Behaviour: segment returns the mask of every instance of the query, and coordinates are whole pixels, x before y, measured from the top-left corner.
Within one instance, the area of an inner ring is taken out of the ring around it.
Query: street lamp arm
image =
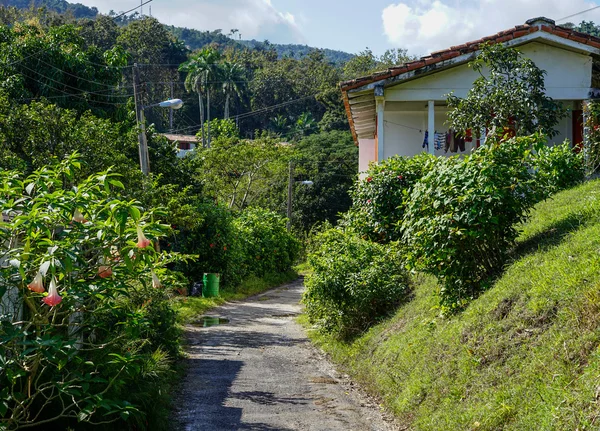
[[[152,104],[143,106],[142,109],[148,109],[146,108],[161,106],[159,107],[165,108],[180,109],[183,105],[183,101],[180,99],[171,99],[157,103]]]

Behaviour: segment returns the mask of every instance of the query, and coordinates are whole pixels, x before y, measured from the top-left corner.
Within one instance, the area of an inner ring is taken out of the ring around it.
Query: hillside
[[[474,301],[463,313],[448,319],[440,318],[434,293],[438,288],[434,279],[420,276],[414,282],[414,298],[397,312],[395,316],[347,345],[314,333],[312,337],[358,380],[379,395],[409,430],[578,430],[598,429],[600,422],[599,386],[600,358],[600,181],[594,181],[561,193],[537,206],[519,239],[514,261],[488,292]]]
[[[192,51],[199,49],[206,45],[213,44],[224,46],[244,47],[256,50],[274,49],[280,58],[285,57],[302,58],[318,48],[295,44],[281,44],[251,40],[235,40],[226,35],[222,34],[221,30],[208,31],[165,25],[170,32],[182,41]],[[22,9],[27,9],[31,7],[45,7],[49,10],[62,14],[71,14],[75,19],[84,18],[93,19],[99,14],[96,7],[88,7],[79,3],[70,3],[65,0],[0,0],[0,6],[11,7]],[[332,63],[341,64],[352,58],[354,54],[328,49],[323,49],[326,58]],[[129,17],[123,17],[118,22],[122,24],[129,22]],[[131,16],[135,19],[136,13]]]
[[[71,14],[76,18],[95,18],[98,14],[98,10],[94,7],[91,8],[79,3],[70,3],[64,0],[0,0],[0,6],[11,7],[15,7],[21,9],[27,9],[33,6],[34,8],[44,7],[55,12],[62,14],[66,13]]]

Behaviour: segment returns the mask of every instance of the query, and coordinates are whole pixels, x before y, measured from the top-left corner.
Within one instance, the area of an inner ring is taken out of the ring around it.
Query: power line
[[[56,80],[41,73],[22,64],[21,66],[43,78],[47,79],[57,84],[77,91],[81,91],[81,88],[74,87]],[[107,98],[111,96],[100,92],[89,91],[85,91],[85,93],[90,94],[104,96]],[[46,85],[58,91],[62,91],[51,86],[46,83],[36,80],[39,84]],[[66,95],[71,93],[65,92]],[[119,89],[115,87],[115,89]]]
[[[114,89],[115,87],[114,85],[108,84],[102,82],[90,80],[71,73],[64,70],[43,60],[38,58],[37,60],[42,63],[55,69],[67,75],[78,79],[86,82],[102,86],[109,87]]]
[[[557,22],[565,20],[588,12],[596,9],[600,8],[600,5],[577,13],[561,18],[555,21]]]
[[[139,8],[153,1],[154,0],[147,0],[147,1],[143,3],[136,7],[122,13],[112,18],[114,20],[121,17],[122,16]]]

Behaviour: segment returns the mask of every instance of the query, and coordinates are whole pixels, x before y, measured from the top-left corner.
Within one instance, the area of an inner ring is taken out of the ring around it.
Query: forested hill
[[[39,7],[43,7],[61,14],[70,13],[76,18],[93,18],[98,15],[98,11],[96,7],[91,7],[91,8],[79,3],[70,3],[64,0],[0,0],[0,6],[11,7],[15,7],[21,9],[27,9],[31,7],[37,8]]]
[[[279,44],[254,40],[236,40],[222,33],[221,30],[207,31],[164,25],[168,30],[183,42],[192,51],[213,43],[223,46],[234,46],[239,45],[258,50],[265,50],[274,49],[280,58],[288,57],[301,59],[317,48],[296,44]],[[74,18],[94,18],[99,14],[96,7],[88,7],[79,3],[70,3],[65,0],[0,0],[0,6],[13,6],[23,10],[32,7],[45,7],[49,10],[62,14],[72,14]],[[330,62],[338,64],[344,63],[354,56],[349,53],[328,49],[323,49],[325,56]],[[125,25],[129,21],[127,16],[117,21]],[[138,17],[137,13],[131,15],[134,19]]]

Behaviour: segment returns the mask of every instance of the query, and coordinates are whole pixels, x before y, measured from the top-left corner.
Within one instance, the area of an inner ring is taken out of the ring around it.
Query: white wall
[[[424,108],[422,111],[386,111],[384,119],[386,144],[384,150],[384,157],[387,158],[397,154],[403,156],[413,156],[423,152],[428,151],[428,148],[423,148],[424,134],[427,129],[427,112]],[[440,133],[445,133],[450,128],[446,123],[448,109],[443,106],[435,106],[435,130]],[[441,156],[444,155],[449,156],[461,154],[461,152],[456,153],[446,152],[442,149],[435,151],[435,155]],[[463,154],[470,153],[471,147],[468,143]]]
[[[376,161],[375,139],[359,139],[359,172],[363,172],[367,170],[371,161]]]
[[[525,56],[532,59],[538,67],[546,71],[545,83],[548,96],[558,100],[579,100],[586,99],[591,86],[592,60],[590,56],[536,42],[532,42],[519,48]],[[465,97],[475,79],[481,76],[465,64],[427,76],[409,81],[386,89],[385,93],[386,101],[423,101],[432,100],[441,101],[446,100],[446,95],[451,92],[460,97]]]

